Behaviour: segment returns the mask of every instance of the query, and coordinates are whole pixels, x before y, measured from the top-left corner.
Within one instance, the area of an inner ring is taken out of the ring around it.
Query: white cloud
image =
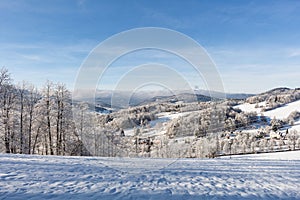
[[[290,58],[295,57],[300,57],[300,49],[294,49],[296,50],[291,50],[289,53],[288,57],[292,57]]]

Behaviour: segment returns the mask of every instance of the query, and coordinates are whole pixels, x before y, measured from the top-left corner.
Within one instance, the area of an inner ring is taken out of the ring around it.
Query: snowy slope
[[[275,117],[278,119],[283,119],[288,117],[290,113],[291,113],[294,111],[300,111],[300,100],[290,103],[278,108],[265,112],[261,112],[261,108],[255,108],[255,105],[257,104],[253,104],[245,103],[234,107],[237,108],[238,108],[245,112],[251,112],[255,111],[258,113],[262,113],[266,116],[271,118],[271,119]],[[261,102],[260,104],[259,102],[259,106],[264,106],[265,104],[265,102]]]
[[[190,111],[186,112],[162,112],[158,114],[157,115],[158,118],[149,122],[149,124],[151,128],[149,129],[145,129],[144,127],[143,131],[142,136],[147,136],[145,137],[152,136],[164,135],[166,131],[165,132],[165,127],[157,128],[154,127],[159,123],[166,125],[166,123],[172,120],[176,119],[180,117],[183,117],[190,114],[196,112],[200,112],[198,111]],[[130,128],[132,129],[128,129],[124,130],[125,135],[128,136],[133,136],[134,134],[134,128]]]
[[[300,119],[296,121],[295,121],[294,126],[291,126],[293,127],[289,130],[295,130],[299,132],[300,134]]]
[[[246,155],[242,155],[230,156],[233,158],[250,159],[254,159],[254,160],[258,159],[267,160],[282,160],[299,161],[300,159],[300,151],[291,151],[289,152],[284,152],[270,153],[254,154]]]
[[[288,117],[290,113],[292,113],[294,111],[299,111],[300,113],[300,100],[293,102],[285,105],[285,106],[280,107],[276,109],[265,112],[264,115],[270,117],[271,119],[275,117],[278,119],[283,119]]]
[[[256,104],[245,103],[243,104],[239,104],[241,105],[234,106],[234,108],[238,108],[243,111],[246,112],[255,112],[260,113],[261,109],[262,108],[257,107],[259,108],[255,108]],[[261,106],[265,106],[265,102],[262,102],[257,105]]]
[[[235,106],[235,108],[238,108],[245,112],[251,112],[255,111],[259,114],[258,115],[264,114],[263,115],[272,119],[275,117],[277,119],[286,119],[291,113],[295,111],[299,111],[300,113],[300,100],[293,102],[285,105],[281,107],[268,111],[264,112],[261,112],[261,108],[255,108],[255,104],[252,104],[246,103]],[[300,119],[295,121],[294,125],[289,128],[291,130],[295,130],[299,132],[300,132]],[[265,104],[265,102],[261,102],[260,104],[259,102],[259,106],[264,106]],[[251,132],[251,131],[255,132],[258,130],[254,129],[252,130],[247,130],[247,132]]]
[[[0,154],[0,199],[121,199],[155,199],[159,200],[174,199],[198,199],[221,199],[226,200],[249,199],[300,199],[299,183],[300,175],[300,152],[287,152],[289,153],[253,155],[249,156],[206,160],[188,159],[175,160],[165,159],[145,159],[113,158],[37,156]]]

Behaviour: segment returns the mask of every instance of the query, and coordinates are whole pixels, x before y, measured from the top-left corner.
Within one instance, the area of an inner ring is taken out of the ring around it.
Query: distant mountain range
[[[173,92],[165,90],[149,91],[139,91],[132,94],[132,92],[124,91],[98,90],[96,94],[95,105],[94,100],[82,98],[80,98],[80,101],[86,101],[90,103],[90,108],[95,107],[96,112],[101,112],[105,113],[115,109],[119,109],[126,108],[130,106],[135,106],[144,105],[155,102],[172,102],[170,103],[183,102],[187,103],[194,102],[205,102],[214,100],[225,99],[223,98],[241,100],[246,99],[250,97],[261,96],[265,96],[281,94],[289,93],[300,89],[292,89],[284,87],[279,87],[260,94],[234,93],[225,93],[205,90],[183,91],[179,91]]]
[[[241,93],[225,93],[213,91],[204,90],[198,89],[200,90],[195,90],[196,95],[197,94],[200,94],[206,96],[210,96],[214,98],[224,98],[224,97],[228,99],[245,99],[252,96],[255,96],[255,94]]]
[[[116,109],[125,108],[129,106],[135,106],[152,103],[153,102],[187,102],[185,103],[194,102],[205,102],[213,100],[228,98],[231,99],[245,99],[249,97],[254,96],[253,94],[235,93],[236,94],[210,91],[205,90],[183,91],[176,91],[175,94],[169,91],[141,91],[131,94],[131,92],[121,91],[102,90],[98,90],[96,95],[96,99],[95,101],[97,109],[104,108],[114,108]]]

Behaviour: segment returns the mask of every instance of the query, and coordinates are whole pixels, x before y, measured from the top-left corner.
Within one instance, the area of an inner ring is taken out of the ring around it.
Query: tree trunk
[[[20,96],[20,107],[21,105],[20,110],[20,154],[24,153],[23,152],[24,144],[23,146],[24,141],[22,140],[24,140],[23,129],[23,118],[24,104],[23,99],[24,101],[23,92],[24,91],[21,91]]]
[[[50,111],[50,101],[48,98],[47,103],[47,123],[48,135],[49,143],[50,155],[54,155],[53,147],[52,143],[52,139],[51,126]]]

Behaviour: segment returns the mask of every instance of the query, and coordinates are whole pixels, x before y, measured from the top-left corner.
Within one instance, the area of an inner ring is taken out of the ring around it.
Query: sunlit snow
[[[300,152],[294,152],[276,153],[240,156],[226,157],[215,159],[189,159],[171,160],[167,159],[125,158],[74,157],[39,156],[25,155],[14,155],[0,154],[0,199],[105,199],[198,199],[250,199],[300,199]]]

